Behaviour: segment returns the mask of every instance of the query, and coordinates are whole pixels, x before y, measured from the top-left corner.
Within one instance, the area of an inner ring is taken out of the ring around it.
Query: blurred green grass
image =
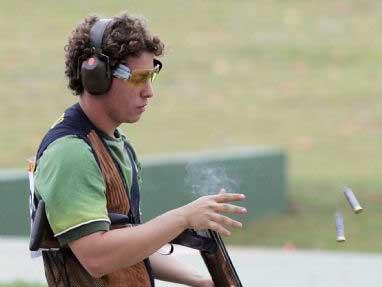
[[[247,226],[244,232],[235,232],[230,243],[281,246],[290,241],[299,248],[320,248],[374,251],[381,251],[379,216],[380,218],[382,155],[380,151],[382,130],[381,119],[382,40],[379,36],[382,28],[380,14],[382,3],[378,1],[226,1],[63,1],[32,1],[4,1],[0,3],[1,44],[0,49],[0,100],[1,168],[24,168],[28,157],[34,154],[41,138],[52,122],[60,116],[65,107],[77,100],[67,89],[64,74],[64,47],[69,33],[84,16],[93,13],[110,16],[126,9],[135,14],[145,14],[153,31],[161,36],[168,44],[165,67],[156,86],[156,95],[142,120],[138,124],[123,127],[141,156],[166,152],[197,150],[245,145],[281,147],[289,156],[289,212],[283,215],[267,217]],[[332,217],[341,188],[346,184],[352,186],[368,208],[362,216],[345,218],[349,241],[343,246],[336,245]]]

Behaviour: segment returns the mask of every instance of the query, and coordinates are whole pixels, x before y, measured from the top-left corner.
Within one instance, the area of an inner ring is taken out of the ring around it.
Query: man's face
[[[104,106],[110,118],[118,125],[122,123],[133,123],[138,121],[145,110],[149,100],[153,95],[152,81],[148,80],[143,83],[135,83],[117,78],[113,78],[111,89],[104,99]],[[128,57],[127,59],[123,64],[129,67],[132,72],[142,70],[153,69],[153,65],[154,55],[144,51],[139,57]]]

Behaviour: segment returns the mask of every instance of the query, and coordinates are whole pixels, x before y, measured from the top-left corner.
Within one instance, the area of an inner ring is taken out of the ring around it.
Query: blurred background
[[[155,85],[155,96],[140,122],[122,127],[142,158],[188,152],[198,154],[206,150],[223,150],[241,147],[270,148],[282,153],[286,160],[285,202],[280,212],[271,212],[247,221],[242,231],[236,231],[224,241],[234,249],[247,247],[252,250],[278,250],[289,253],[319,251],[339,259],[335,254],[357,254],[362,257],[363,267],[382,263],[381,217],[382,131],[382,68],[382,22],[380,1],[296,1],[85,1],[4,1],[0,2],[1,43],[0,48],[0,150],[1,180],[6,181],[10,174],[26,171],[26,159],[35,154],[42,137],[50,126],[62,113],[66,107],[77,101],[67,88],[64,72],[64,49],[71,31],[88,14],[110,17],[126,10],[135,15],[144,15],[151,30],[167,43],[167,51],[163,59],[164,67]],[[344,244],[337,244],[333,216],[339,201],[343,207],[347,238]],[[345,184],[353,189],[365,211],[359,215],[353,215],[341,193]],[[329,281],[321,285],[318,266],[304,283],[289,286],[343,286]],[[244,270],[254,264],[250,259],[236,263]],[[356,286],[349,269],[340,275],[349,276],[347,286]],[[368,286],[381,286],[376,282],[377,274],[371,272]],[[1,286],[33,286],[26,283],[5,283]],[[264,277],[262,282],[273,287],[272,279]],[[359,268],[359,258],[355,256],[352,267]],[[302,259],[315,261],[315,252]],[[260,263],[257,267],[259,273],[268,271]],[[256,190],[247,195],[256,201]],[[5,201],[0,192],[0,201]],[[11,240],[6,235],[2,240]]]

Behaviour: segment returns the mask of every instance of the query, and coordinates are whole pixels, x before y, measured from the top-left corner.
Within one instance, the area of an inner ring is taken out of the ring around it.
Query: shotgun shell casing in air
[[[350,188],[346,187],[344,189],[344,194],[351,207],[356,214],[357,214],[363,211],[363,209],[360,205],[352,190]]]
[[[345,235],[344,220],[342,215],[340,212],[336,212],[335,215],[336,234],[336,238],[337,242],[345,242],[346,240]]]

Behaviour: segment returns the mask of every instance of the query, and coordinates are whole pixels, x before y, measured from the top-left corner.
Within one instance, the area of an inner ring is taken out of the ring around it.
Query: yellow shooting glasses
[[[127,66],[123,64],[119,64],[115,70],[113,72],[113,76],[120,79],[127,81],[135,85],[139,85],[146,84],[149,79],[152,83],[153,82],[159,73],[162,67],[162,63],[158,60],[154,58],[154,68],[152,69],[147,69],[137,70],[131,71]]]

